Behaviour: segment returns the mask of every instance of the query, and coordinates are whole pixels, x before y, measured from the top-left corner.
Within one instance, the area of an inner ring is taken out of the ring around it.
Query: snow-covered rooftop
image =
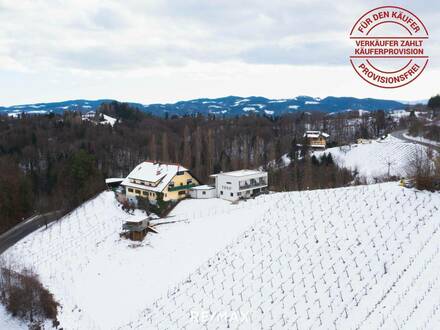
[[[147,189],[161,192],[166,186],[178,172],[183,171],[187,171],[186,168],[178,164],[168,164],[156,162],[145,161],[135,167],[130,173],[127,177],[122,183],[122,185],[130,186],[135,187],[142,189]],[[154,184],[158,184],[155,186],[146,186],[130,182],[130,179],[143,181],[148,182]]]
[[[105,181],[107,184],[120,182],[124,180],[124,178],[108,178],[106,179],[105,180]]]
[[[209,185],[200,185],[198,186],[192,187],[191,190],[209,190],[214,189],[214,187]]]
[[[242,177],[247,176],[264,174],[265,172],[255,170],[241,169],[243,170],[239,170],[228,172],[219,173],[219,175],[224,175],[238,177]]]
[[[318,138],[318,137],[322,136],[326,138],[328,138],[330,135],[324,132],[318,131],[306,131],[304,135],[304,137],[314,138]]]

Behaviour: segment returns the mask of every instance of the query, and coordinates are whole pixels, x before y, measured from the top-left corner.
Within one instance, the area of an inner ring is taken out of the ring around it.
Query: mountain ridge
[[[179,116],[200,114],[204,115],[237,116],[256,114],[274,116],[297,112],[309,112],[318,111],[328,113],[336,113],[351,110],[364,110],[368,111],[383,110],[388,111],[407,108],[408,104],[400,101],[370,98],[340,97],[328,96],[324,98],[305,96],[299,96],[287,99],[272,99],[260,96],[243,97],[230,95],[218,98],[201,98],[171,103],[162,103],[144,104],[133,102],[124,102],[144,112],[159,116],[175,115]],[[116,101],[112,99],[100,99],[96,100],[78,99],[77,100],[17,105],[6,107],[0,105],[0,113],[15,114],[19,113],[38,114],[56,113],[60,114],[66,111],[79,111],[83,113],[97,110],[101,104]]]

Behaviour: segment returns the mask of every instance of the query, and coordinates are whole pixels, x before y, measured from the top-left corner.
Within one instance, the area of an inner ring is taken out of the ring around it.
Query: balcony
[[[267,186],[267,181],[265,180],[258,180],[260,181],[248,182],[247,182],[243,184],[240,183],[239,186],[239,190],[245,190],[255,188],[259,188]]]
[[[172,187],[168,187],[168,191],[170,192],[183,190],[187,190],[197,185],[193,184],[188,184],[186,185],[176,186]]]

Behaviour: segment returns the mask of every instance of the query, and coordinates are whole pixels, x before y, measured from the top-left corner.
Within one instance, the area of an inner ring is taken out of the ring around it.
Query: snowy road
[[[62,213],[62,211],[53,211],[55,212],[50,212],[43,215],[39,215],[33,216],[22,222],[8,231],[0,235],[0,254],[1,254],[20,240],[44,225],[49,223],[57,219]]]
[[[401,130],[390,133],[393,137],[394,137],[409,143],[420,144],[420,145],[436,149],[440,149],[439,147],[433,144],[425,142],[414,140],[416,139],[410,139],[404,136],[407,134],[407,130]]]

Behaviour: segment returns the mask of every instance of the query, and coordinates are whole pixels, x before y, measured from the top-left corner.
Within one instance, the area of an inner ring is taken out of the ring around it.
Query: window
[[[220,191],[220,194],[223,195],[223,191]]]
[[[182,183],[181,181],[180,186],[183,186],[183,182]]]
[[[206,195],[206,192],[204,191],[203,190],[202,195]]]
[[[169,187],[169,188],[173,188],[174,186],[174,182],[170,182]]]
[[[167,197],[167,193],[166,194],[165,192],[164,197]]]
[[[180,176],[178,175],[184,175],[185,172],[183,171],[178,171],[176,175]]]
[[[184,195],[187,193],[183,190],[182,190],[178,192],[178,195]]]
[[[239,192],[238,191],[237,196],[241,196],[241,192]]]
[[[143,191],[143,195],[146,196],[148,196],[148,192],[147,191]]]
[[[132,188],[128,188],[128,192],[133,193],[133,189]]]
[[[135,192],[136,194],[140,194],[141,193],[139,189],[138,191],[136,188]]]
[[[231,192],[230,195],[232,197],[235,195]]]
[[[225,183],[230,185],[231,183],[232,182],[227,182]]]
[[[187,184],[191,184],[192,183],[192,179],[187,179]]]

